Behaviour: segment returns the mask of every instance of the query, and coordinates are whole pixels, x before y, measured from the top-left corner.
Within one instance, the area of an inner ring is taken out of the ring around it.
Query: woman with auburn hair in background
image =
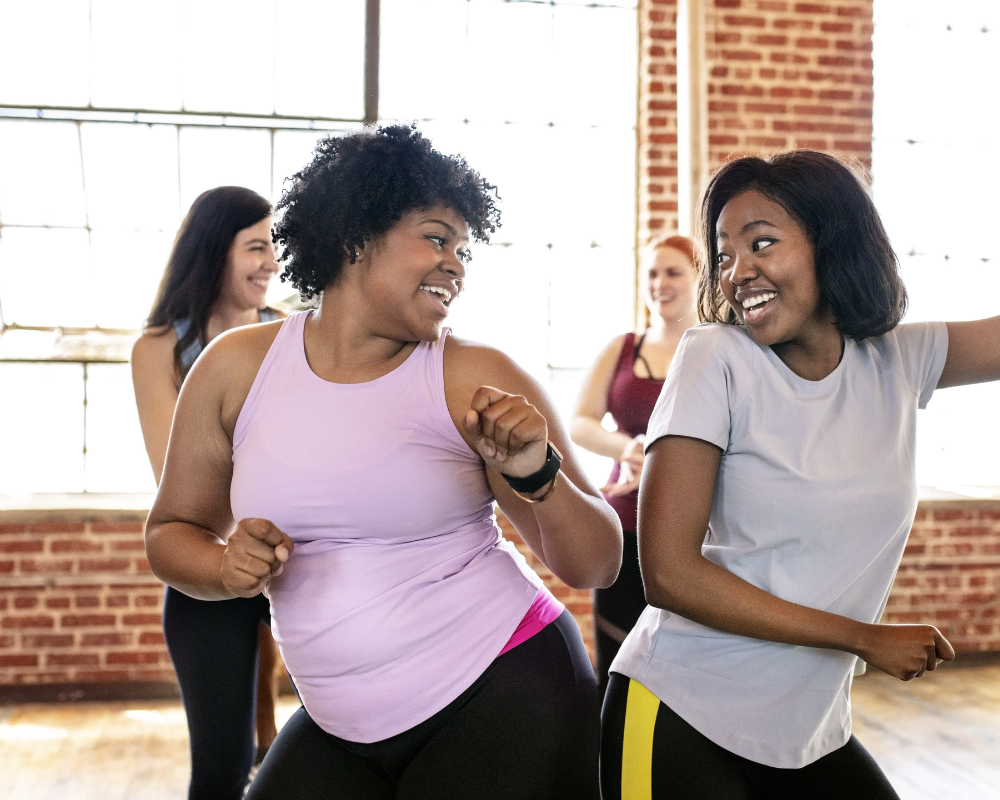
[[[144,334],[136,341],[132,354],[132,373],[142,432],[156,482],[161,480],[175,405],[188,373],[204,346],[231,328],[276,320],[282,315],[266,307],[265,296],[270,281],[278,270],[270,237],[271,203],[246,188],[227,186],[207,191],[196,199],[180,227]],[[188,723],[192,767],[189,800],[227,800],[241,797],[253,764],[259,762],[277,734],[274,712],[277,689],[278,653],[270,631],[270,606],[263,596],[213,603],[196,599],[168,586],[164,598],[164,636],[178,679]]]
[[[630,332],[616,337],[603,350],[584,379],[569,430],[575,443],[590,451],[614,459],[615,463],[602,493],[621,519],[624,535],[622,568],[613,586],[593,591],[593,606],[598,679],[602,696],[607,685],[609,668],[619,648],[646,605],[640,573],[636,533],[638,490],[644,457],[643,443],[648,421],[677,346],[684,332],[698,322],[696,304],[698,278],[693,241],[686,236],[666,235],[653,240],[642,250],[640,273],[651,326],[640,334]],[[618,429],[614,431],[605,430],[601,422],[609,411]]]
[[[648,606],[614,660],[603,711],[602,790],[605,800],[785,798],[899,800],[884,774],[851,732],[850,686],[860,661],[903,680],[919,678],[956,654],[934,626],[879,624],[916,511],[915,456],[916,415],[937,388],[1000,379],[1000,317],[970,322],[900,324],[907,299],[894,252],[863,180],[829,154],[797,150],[764,158],[744,157],[724,165],[709,183],[702,209],[707,257],[699,290],[701,324],[685,333],[649,423],[639,505],[639,551]]]

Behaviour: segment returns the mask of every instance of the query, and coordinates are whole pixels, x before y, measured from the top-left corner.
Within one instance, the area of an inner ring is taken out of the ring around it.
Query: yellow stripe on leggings
[[[651,778],[653,738],[655,724],[660,700],[638,681],[630,680],[627,698],[626,713],[622,751],[621,800],[651,800],[652,796]]]

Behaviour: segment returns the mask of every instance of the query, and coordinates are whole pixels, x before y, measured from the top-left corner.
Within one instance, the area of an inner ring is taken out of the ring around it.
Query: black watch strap
[[[562,457],[558,450],[549,442],[547,446],[546,459],[542,467],[533,474],[523,477],[514,477],[501,473],[502,477],[513,490],[522,494],[533,494],[542,488],[554,478],[560,469]]]

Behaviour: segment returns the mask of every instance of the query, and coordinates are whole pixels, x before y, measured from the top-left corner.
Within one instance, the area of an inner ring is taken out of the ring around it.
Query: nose
[[[455,279],[460,281],[465,278],[466,272],[465,265],[457,254],[450,254],[441,265],[441,269],[450,276]]]
[[[742,258],[737,255],[730,273],[729,282],[735,286],[741,286],[760,275],[754,264],[752,259],[748,258]]]

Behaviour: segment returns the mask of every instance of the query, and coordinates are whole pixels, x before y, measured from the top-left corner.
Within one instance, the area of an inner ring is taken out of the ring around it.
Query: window
[[[223,184],[242,184],[276,201],[284,179],[306,162],[319,136],[359,126],[365,113],[366,0],[319,3],[302,0],[164,0],[149,4],[112,0],[38,0],[5,6],[0,49],[0,382],[0,409],[0,486],[4,492],[148,491],[154,488],[134,408],[127,358],[129,347],[149,310],[179,221],[199,192]],[[634,0],[604,3],[492,0],[381,0],[377,85],[380,120],[416,121],[441,151],[462,153],[501,193],[504,225],[493,246],[476,248],[465,294],[449,321],[458,334],[502,347],[545,384],[568,415],[584,370],[610,337],[632,326],[635,312],[634,199],[637,23]],[[272,300],[290,295],[289,286],[275,282]]]
[[[995,292],[1000,256],[994,231],[1000,209],[993,189],[1000,179],[1000,166],[992,155],[1000,110],[988,97],[991,79],[1000,73],[1000,6],[992,0],[945,4],[920,1],[875,3],[875,87],[873,169],[875,198],[900,261],[911,302],[906,321],[975,319],[998,314]],[[1000,485],[1000,462],[986,442],[1000,441],[1000,385],[986,384],[952,389],[937,394],[921,417],[918,441],[918,483],[931,486]]]

